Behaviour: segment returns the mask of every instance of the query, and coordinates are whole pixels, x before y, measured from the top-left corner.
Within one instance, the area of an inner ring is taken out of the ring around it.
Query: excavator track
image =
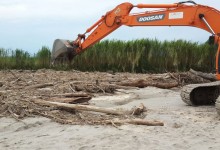
[[[205,105],[214,105],[220,93],[220,81],[218,81],[214,82],[201,84],[192,84],[184,86],[181,91],[181,95],[180,93],[182,99],[186,104],[194,106]],[[220,99],[219,102],[216,104],[219,106],[217,106],[220,110]]]
[[[218,98],[215,105],[216,107],[217,112],[220,116],[220,97],[218,97]]]

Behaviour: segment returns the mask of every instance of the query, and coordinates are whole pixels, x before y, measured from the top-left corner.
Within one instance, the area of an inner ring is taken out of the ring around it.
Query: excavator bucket
[[[52,51],[51,56],[51,58],[52,64],[57,63],[63,63],[68,62],[70,63],[75,55],[75,52],[76,46],[72,45],[70,41],[61,39],[56,39],[54,42]]]

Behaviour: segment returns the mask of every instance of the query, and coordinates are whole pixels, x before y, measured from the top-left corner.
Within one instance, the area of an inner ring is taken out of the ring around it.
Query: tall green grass
[[[19,49],[13,50],[0,48],[0,69],[35,69],[46,68],[50,68],[50,58],[51,54],[50,49],[44,46],[33,56],[32,56],[26,51]]]
[[[50,65],[50,61],[51,51],[48,47],[43,46],[33,57],[27,52],[19,49],[13,50],[0,49],[0,69],[38,69],[42,68],[67,69],[76,69],[84,71],[108,71],[110,70],[120,72],[154,73],[159,73],[169,71],[186,71],[192,68],[203,71],[208,72],[215,70],[215,57],[217,46],[210,45],[206,43],[202,44],[182,40],[170,41],[164,41],[162,42],[155,39],[154,40],[148,39],[142,39],[138,40],[127,41],[113,40],[106,40],[98,43],[81,54],[75,57],[71,67],[67,67],[66,65],[60,65],[56,67]]]
[[[142,40],[124,41],[113,40],[111,41],[107,40],[99,43],[94,46],[79,56],[75,58],[73,64],[74,68],[85,71],[106,71],[110,70],[122,72],[136,72],[140,73],[151,72],[182,71],[186,71],[191,68],[203,71],[209,72],[215,70],[215,55],[217,47],[216,46],[212,46],[206,43],[202,44],[182,40],[170,41],[162,41],[146,39],[140,39]]]

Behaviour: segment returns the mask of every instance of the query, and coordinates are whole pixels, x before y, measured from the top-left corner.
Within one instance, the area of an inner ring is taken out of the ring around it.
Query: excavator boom
[[[72,42],[64,40],[55,40],[52,55],[54,61],[60,56],[65,56],[70,62],[74,56],[80,54],[88,48],[95,44],[118,28],[123,25],[131,27],[138,26],[189,26],[199,28],[211,33],[211,38],[214,42],[214,43],[219,45],[218,50],[216,56],[216,78],[220,81],[220,62],[219,58],[220,52],[220,11],[214,8],[207,6],[197,4],[192,1],[187,1],[171,4],[140,4],[134,5],[130,3],[123,3],[119,5],[112,10],[108,12],[103,16],[94,24],[86,30],[84,34],[79,34],[77,38]],[[205,104],[213,102],[218,97],[219,93],[219,83],[211,85],[213,89],[213,92],[209,92],[209,96],[215,94],[215,96],[212,96],[210,102],[196,102],[192,95],[196,97],[194,93],[203,93],[200,91],[204,91],[208,90],[209,85],[207,84],[203,85],[203,88],[199,88],[199,86],[194,86],[188,87],[192,90],[187,94],[186,89],[182,93],[184,101],[189,104]],[[134,7],[141,9],[155,8],[155,10],[146,11],[138,13],[132,14],[130,12]],[[187,96],[188,100],[185,100]]]
[[[123,25],[132,27],[135,26],[188,26],[200,28],[207,31],[211,33],[216,44],[220,43],[219,42],[220,30],[219,23],[220,25],[220,12],[212,7],[197,4],[192,1],[186,1],[173,4],[140,4],[134,5],[130,3],[122,3],[112,10],[108,12],[103,16],[94,24],[86,30],[84,34],[79,34],[76,40],[71,42],[62,40],[56,40],[54,43],[52,58],[54,60],[60,56],[66,56],[70,60],[76,55],[83,52],[88,48],[95,44],[118,28]],[[141,9],[146,8],[158,8],[155,10],[132,14],[129,12],[135,7]],[[219,50],[218,53],[216,61],[217,78],[220,79],[220,67],[218,59],[219,55]],[[86,34],[90,34],[87,37]]]

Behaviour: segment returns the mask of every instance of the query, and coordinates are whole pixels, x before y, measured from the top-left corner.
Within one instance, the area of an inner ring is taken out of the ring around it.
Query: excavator
[[[71,62],[73,58],[95,44],[108,35],[123,25],[131,27],[138,26],[187,26],[199,28],[211,33],[211,35],[209,38],[209,42],[218,45],[218,49],[216,55],[216,80],[220,80],[220,11],[214,8],[207,6],[198,4],[193,1],[185,1],[172,4],[140,4],[134,5],[128,2],[120,4],[112,10],[108,12],[103,16],[94,24],[90,27],[82,34],[78,34],[77,38],[73,41],[58,39],[54,41],[52,53],[52,62],[56,62],[60,58],[67,58],[68,61]],[[215,104],[217,109],[218,114],[220,115],[220,98],[218,99],[220,92],[220,81],[213,82],[200,84],[193,84],[187,85],[183,87],[180,94],[182,99],[186,104],[194,106],[205,105],[210,105]],[[147,9],[151,9],[148,11],[137,13],[131,13],[132,8]]]

